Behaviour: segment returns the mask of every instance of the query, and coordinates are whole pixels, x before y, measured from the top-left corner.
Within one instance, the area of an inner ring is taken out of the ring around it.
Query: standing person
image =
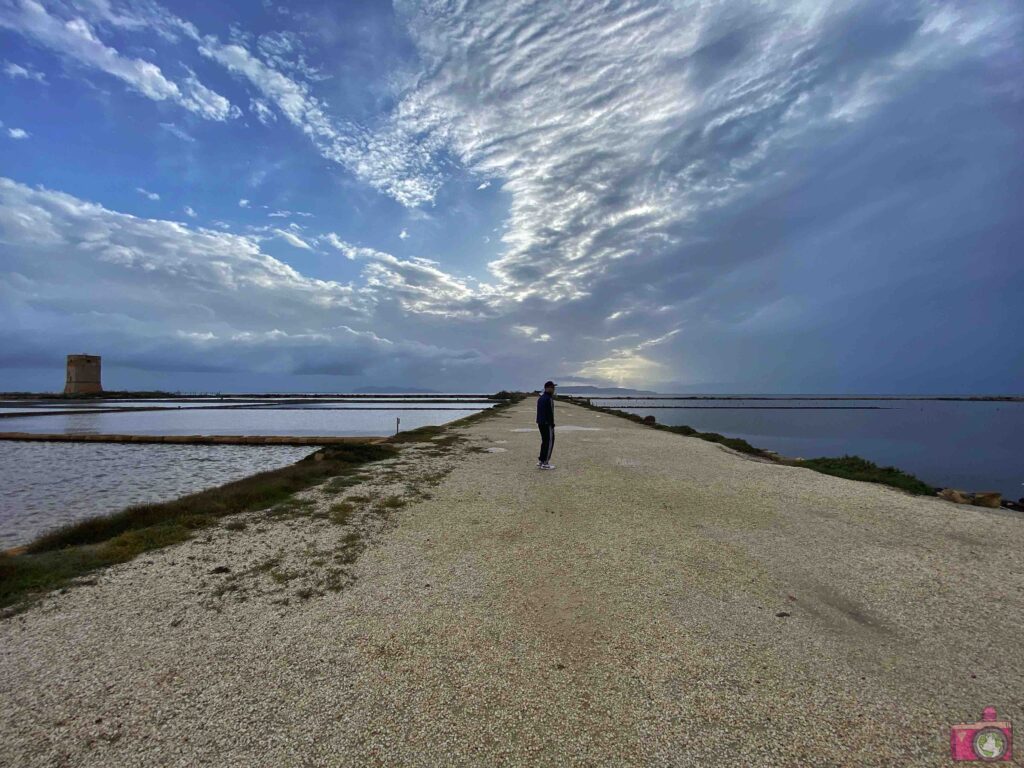
[[[549,470],[555,467],[549,463],[555,440],[554,395],[556,384],[548,380],[544,385],[544,390],[537,402],[537,422],[541,437],[541,445],[537,468]]]

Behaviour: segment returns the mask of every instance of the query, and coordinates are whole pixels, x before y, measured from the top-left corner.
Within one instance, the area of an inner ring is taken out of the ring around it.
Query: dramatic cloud
[[[295,247],[307,250],[311,250],[311,246],[295,234],[285,230],[275,228],[272,231],[279,237]]]
[[[12,79],[23,79],[32,80],[41,83],[46,84],[46,78],[44,74],[30,67],[26,67],[12,62],[4,62],[3,71],[6,76]]]
[[[306,374],[360,375],[380,371],[401,371],[403,366],[442,364],[464,365],[480,359],[478,352],[448,350],[440,345],[409,340],[393,341],[361,326],[372,319],[375,303],[372,292],[359,291],[353,285],[309,278],[261,251],[256,239],[117,213],[65,194],[0,178],[0,241],[5,249],[0,282],[1,364],[15,366],[58,357],[85,339],[103,339],[115,364],[155,370],[203,371],[272,370]],[[33,327],[38,335],[11,331]]]
[[[352,123],[333,119],[326,104],[315,96],[308,82],[291,77],[273,66],[281,57],[271,57],[271,63],[262,60],[242,45],[235,43],[226,44],[211,35],[199,37],[195,32],[201,53],[238,75],[247,79],[260,93],[262,98],[251,103],[260,121],[266,123],[270,116],[268,104],[273,104],[290,123],[299,128],[310,138],[324,157],[340,164],[362,179],[404,204],[411,206],[431,201],[442,181],[433,161],[433,153],[442,147],[441,140],[418,141],[400,126],[377,133],[372,133]]]
[[[565,2],[396,0],[393,9],[371,5],[267,13],[258,3],[240,7],[228,31],[177,16],[150,0],[0,0],[0,28],[83,67],[113,75],[150,99],[131,102],[157,116],[155,156],[118,172],[161,189],[143,222],[81,199],[114,200],[107,185],[76,186],[77,198],[8,181],[2,213],[5,327],[49,333],[62,325],[118,335],[118,343],[164,365],[271,367],[313,375],[366,375],[386,359],[436,386],[528,384],[550,378],[648,387],[766,390],[982,390],[1024,386],[1016,310],[1024,281],[1014,249],[1024,236],[1018,201],[1024,197],[1024,10],[1016,0],[876,0],[727,2],[723,0],[584,0]],[[6,62],[0,84],[13,90],[49,74],[48,96],[73,82],[74,69],[51,71]],[[169,220],[195,214],[186,199],[223,231],[193,229]],[[248,116],[202,84],[229,84]],[[23,147],[56,155],[50,135],[38,134]],[[37,126],[29,110],[3,114],[8,123]],[[70,179],[100,174],[84,154]],[[167,123],[170,103],[192,112]],[[399,233],[401,257],[382,251]],[[28,48],[4,56],[35,62]],[[107,123],[88,136],[102,142]]]
[[[86,66],[100,70],[121,80],[143,95],[156,101],[170,100],[207,119],[224,120],[232,114],[231,105],[228,100],[204,86],[192,75],[186,78],[181,86],[167,79],[156,65],[141,59],[126,57],[100,40],[92,26],[83,18],[76,16],[65,18],[50,14],[44,6],[34,0],[10,0],[0,6],[0,26],[14,30],[61,55],[71,58]]]
[[[185,142],[193,143],[195,142],[195,138],[173,123],[161,123],[160,125],[164,130]]]
[[[464,164],[488,178],[498,178],[511,200],[502,256],[490,266],[504,292],[523,302],[535,297],[592,318],[596,304],[612,301],[611,309],[632,313],[621,325],[639,334],[635,343],[583,364],[579,373],[622,382],[678,377],[680,364],[659,367],[647,356],[676,357],[689,333],[665,337],[685,328],[695,331],[721,311],[706,302],[715,294],[726,299],[736,321],[767,330],[774,324],[810,321],[809,303],[773,290],[727,291],[756,277],[767,248],[777,250],[782,233],[776,220],[765,222],[766,207],[783,195],[807,204],[788,213],[789,222],[802,222],[798,249],[810,247],[857,207],[874,205],[874,157],[830,157],[830,144],[841,137],[866,142],[886,134],[885,111],[923,98],[929,109],[962,114],[936,78],[948,78],[960,105],[975,102],[982,111],[1019,57],[1020,10],[1005,2],[956,3],[763,3],[743,11],[730,3],[597,2],[541,5],[499,0],[467,4],[398,3],[425,60],[425,74],[396,110],[393,126],[412,135],[442,135]],[[821,206],[809,193],[832,162],[857,178],[845,211],[838,207],[816,222],[804,214]],[[972,91],[967,81],[983,61],[992,65],[990,90]],[[919,183],[912,171],[904,183]],[[836,253],[838,263],[854,254]]]
[[[342,240],[334,233],[328,233],[323,239],[350,260],[364,261],[363,273],[369,293],[380,301],[396,301],[406,312],[455,318],[480,318],[494,315],[499,299],[490,286],[453,276],[441,270],[436,262],[422,258],[403,260],[384,252],[369,248],[355,246]]]

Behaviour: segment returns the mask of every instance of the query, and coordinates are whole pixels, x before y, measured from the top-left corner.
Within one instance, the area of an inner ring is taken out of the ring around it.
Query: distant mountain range
[[[624,396],[646,396],[659,394],[652,391],[613,387],[599,387],[587,385],[581,385],[573,386],[559,386],[557,391],[561,394],[592,395],[597,396],[611,396],[615,395]],[[441,394],[438,390],[429,389],[406,386],[388,385],[381,386],[370,386],[354,389],[351,394]]]
[[[615,395],[642,396],[655,395],[660,394],[654,391],[633,389],[614,387],[599,387],[586,385],[584,386],[570,386],[558,387],[558,393],[563,394],[594,395],[606,395],[610,396]]]

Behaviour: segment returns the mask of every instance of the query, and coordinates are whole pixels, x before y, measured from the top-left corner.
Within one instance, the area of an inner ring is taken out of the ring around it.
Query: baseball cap
[[[549,387],[553,387],[557,386],[555,382],[549,380],[549,381],[545,382],[544,386],[545,388]]]

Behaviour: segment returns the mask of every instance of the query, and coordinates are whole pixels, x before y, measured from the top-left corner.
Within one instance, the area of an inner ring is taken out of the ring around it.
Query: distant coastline
[[[494,393],[475,392],[442,393],[431,390],[412,388],[401,390],[388,387],[369,387],[347,392],[323,393],[301,392],[286,392],[188,393],[157,391],[107,391],[98,394],[82,395],[68,395],[56,392],[0,392],[0,401],[47,400],[71,401],[80,400],[154,399],[173,400],[260,398],[297,398],[320,399],[357,397],[361,399],[392,397],[396,395],[414,395],[420,398],[440,400],[457,397],[494,398]],[[799,400],[807,401],[953,401],[1000,402],[1024,402],[1024,395],[810,395],[788,394],[773,395],[715,394],[668,394],[645,390],[632,390],[623,388],[575,387],[560,387],[558,393],[586,399],[619,400],[730,400],[775,401]]]

